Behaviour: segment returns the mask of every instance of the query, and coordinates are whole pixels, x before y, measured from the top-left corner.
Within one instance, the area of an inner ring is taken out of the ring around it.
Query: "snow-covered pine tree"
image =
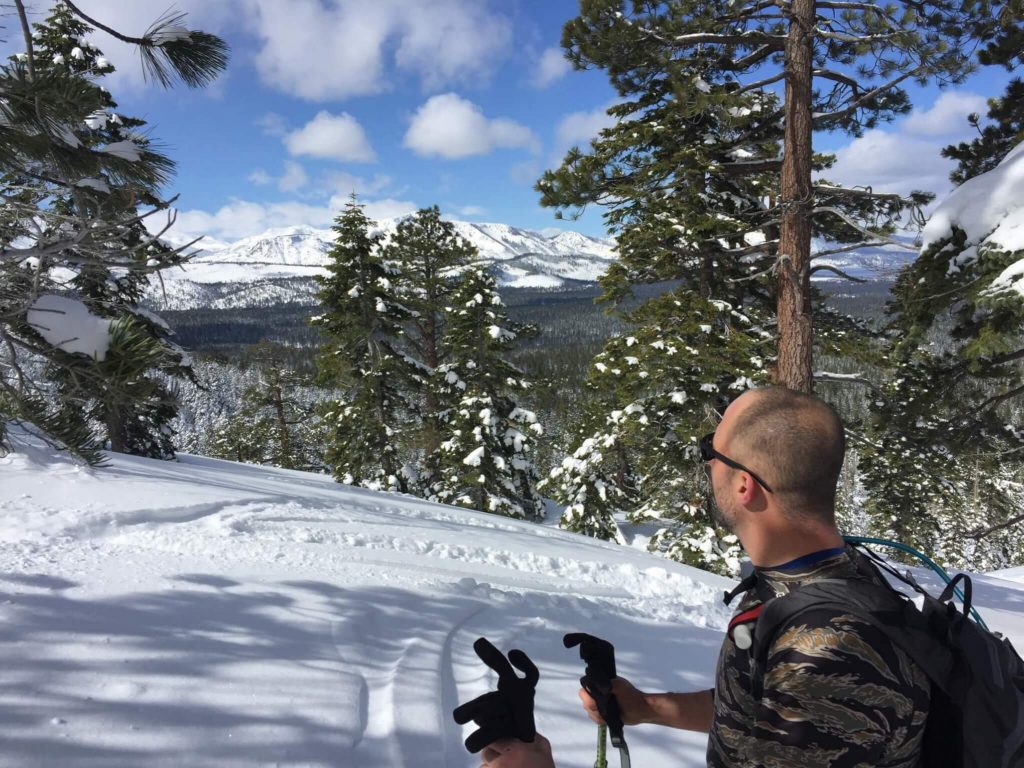
[[[928,197],[918,194],[907,200],[862,188],[846,189],[813,177],[827,168],[831,159],[814,155],[814,131],[860,132],[910,110],[910,99],[901,84],[908,80],[958,82],[972,69],[967,38],[991,18],[992,3],[949,0],[931,3],[874,4],[801,0],[710,2],[703,0],[633,3],[622,0],[587,0],[562,33],[567,56],[577,68],[604,68],[624,102],[610,111],[619,124],[604,130],[589,154],[572,151],[561,168],[538,183],[545,205],[572,208],[596,202],[623,212],[631,237],[639,238],[635,254],[651,253],[646,269],[630,271],[664,280],[674,265],[680,272],[708,266],[721,269],[726,259],[771,262],[773,281],[770,292],[777,323],[778,358],[775,381],[808,392],[812,385],[812,261],[828,253],[887,241],[893,224]],[[673,258],[673,247],[649,249],[642,246],[674,230],[687,259]],[[810,251],[814,233],[836,242],[815,255]],[[618,234],[628,254],[630,238]],[[711,297],[727,301],[728,295],[712,292]],[[784,99],[773,92],[785,88]]]
[[[100,363],[70,358],[52,370],[63,407],[84,408],[91,420],[100,425],[112,451],[170,459],[174,454],[170,424],[176,413],[175,394],[166,377],[192,379],[189,357],[171,340],[172,332],[162,319],[138,307],[152,278],[147,266],[155,262],[172,266],[182,260],[178,252],[151,237],[137,213],[139,204],[162,210],[168,204],[158,196],[159,172],[151,180],[123,179],[108,173],[78,182],[71,189],[52,184],[50,211],[59,217],[69,234],[102,220],[111,228],[106,243],[111,259],[106,262],[84,259],[67,286],[94,315],[117,322],[105,360]],[[158,171],[171,168],[163,155],[150,151],[151,142],[141,131],[146,121],[118,114],[114,100],[96,81],[115,70],[86,37],[94,30],[59,1],[45,21],[33,27],[38,71],[62,67],[80,80],[81,86],[97,90],[96,99],[104,106],[71,131],[83,147],[109,152],[115,146]],[[134,259],[136,268],[113,267],[111,261]],[[73,247],[65,257],[74,261]]]
[[[91,420],[96,414],[97,395],[110,375],[126,375],[120,386],[106,390],[112,400],[142,404],[142,419],[121,416],[111,442],[123,440],[141,452],[155,454],[167,452],[168,390],[146,385],[143,392],[126,386],[143,360],[168,370],[183,367],[184,359],[163,342],[158,321],[142,314],[112,312],[100,317],[75,296],[76,288],[96,288],[123,296],[139,289],[146,275],[177,262],[180,255],[159,247],[140,222],[164,207],[149,200],[173,168],[172,162],[136,136],[114,137],[108,122],[99,128],[113,102],[91,79],[111,69],[85,41],[73,36],[80,22],[102,28],[139,48],[145,68],[166,86],[176,77],[192,87],[204,85],[227,66],[227,48],[220,38],[183,28],[181,13],[160,18],[141,39],[125,36],[84,15],[71,1],[61,0],[51,20],[68,31],[65,40],[42,24],[33,35],[22,0],[14,0],[26,50],[0,69],[0,83],[5,125],[0,140],[0,171],[4,178],[0,238],[0,382],[5,406],[0,421],[17,420],[34,423],[42,432],[91,460],[99,460]],[[105,270],[122,285],[120,290],[107,286],[102,278]],[[139,203],[152,205],[144,214],[126,210]],[[76,287],[61,277],[69,272],[80,282]]]
[[[895,341],[892,354],[897,374],[888,396],[874,401],[871,442],[862,448],[866,487],[872,492],[871,507],[876,528],[905,536],[922,547],[944,553],[948,561],[962,567],[998,567],[1007,551],[1024,558],[1020,540],[1024,517],[1020,513],[1024,442],[1021,405],[1024,400],[1024,350],[1020,344],[1024,329],[1024,239],[1019,235],[1024,217],[1024,144],[1019,145],[991,170],[967,180],[937,207],[925,231],[921,256],[901,273],[896,283],[891,330]],[[959,169],[962,174],[977,155]]]
[[[432,381],[439,407],[438,417],[442,439],[433,465],[437,472],[428,493],[434,500],[517,518],[543,519],[544,503],[536,491],[537,474],[533,462],[534,441],[544,432],[534,413],[518,406],[516,397],[531,387],[524,374],[508,361],[508,353],[520,336],[534,330],[511,323],[496,287],[495,278],[484,267],[475,266],[464,270],[453,293],[442,344],[450,359],[436,368]]]
[[[440,441],[436,416],[439,406],[434,388],[430,384],[434,371],[447,360],[448,354],[443,344],[446,312],[461,273],[477,256],[476,248],[458,235],[453,224],[442,219],[439,207],[423,208],[401,221],[384,249],[384,258],[396,266],[398,273],[396,280],[404,304],[410,311],[404,334],[408,356],[418,370],[414,378],[418,391],[415,398],[418,406],[420,427],[411,450],[422,458],[419,469],[419,479],[426,487],[431,484],[434,471],[431,463],[436,456]]]
[[[300,395],[311,387],[311,382],[299,373],[287,368],[277,345],[263,341],[248,350],[247,359],[253,362],[256,381],[242,393],[237,411],[217,433],[213,455],[247,462],[308,471],[322,471],[324,467],[323,452],[324,434],[316,403],[309,402]]]
[[[329,404],[323,414],[329,434],[325,460],[337,481],[380,490],[409,491],[408,471],[402,465],[400,449],[414,407],[408,396],[412,367],[400,348],[404,325],[410,318],[410,311],[403,305],[396,284],[397,270],[383,259],[379,233],[371,233],[372,224],[354,195],[334,223],[336,242],[329,254],[328,275],[319,279],[323,314],[310,320],[321,332],[322,343],[317,360],[319,384],[343,391],[342,398]]]
[[[624,513],[631,522],[657,521],[663,524],[650,543],[650,548],[682,561],[724,573],[735,573],[739,563],[738,540],[715,523],[706,472],[697,450],[698,438],[716,428],[715,409],[749,388],[767,380],[766,354],[770,349],[770,334],[742,311],[725,302],[705,300],[684,287],[645,303],[626,317],[634,327],[625,335],[611,339],[594,361],[587,384],[597,405],[562,466],[555,469],[549,481],[566,509],[560,524],[568,529],[608,538],[618,533],[612,514]]]
[[[985,570],[1024,563],[1022,503],[1024,499],[1024,426],[1021,421],[1024,303],[1018,278],[1024,263],[1024,241],[1013,233],[1024,219],[1020,200],[1024,187],[1019,181],[1024,165],[1024,117],[1020,105],[1024,87],[1015,78],[1001,98],[990,100],[987,125],[976,114],[967,118],[980,132],[974,140],[945,148],[942,155],[959,161],[950,178],[959,188],[932,213],[919,258],[899,275],[890,312],[894,376],[873,404],[871,428],[859,451],[873,532],[906,540],[958,567]],[[992,19],[982,24],[977,33],[988,45],[978,53],[981,64],[1012,66],[1021,61],[1024,38],[1023,8],[1018,0],[996,4]]]

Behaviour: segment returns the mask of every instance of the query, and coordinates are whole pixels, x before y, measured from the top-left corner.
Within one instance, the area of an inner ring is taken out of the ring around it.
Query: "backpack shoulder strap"
[[[779,634],[805,614],[814,610],[834,611],[836,615],[850,614],[875,627],[919,665],[933,683],[944,687],[955,662],[951,651],[944,639],[930,627],[926,618],[909,599],[883,581],[879,583],[866,572],[859,579],[829,579],[811,582],[765,604],[757,623],[751,653],[751,691],[759,698],[763,692],[763,679],[771,648]]]

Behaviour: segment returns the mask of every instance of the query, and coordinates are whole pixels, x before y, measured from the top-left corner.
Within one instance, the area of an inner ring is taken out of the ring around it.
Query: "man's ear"
[[[740,471],[738,484],[736,487],[736,491],[739,497],[740,502],[745,506],[750,506],[761,489],[759,485],[748,472]]]

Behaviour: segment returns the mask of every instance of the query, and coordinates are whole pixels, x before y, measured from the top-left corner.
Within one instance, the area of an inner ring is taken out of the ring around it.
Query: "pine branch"
[[[1001,394],[989,398],[984,401],[977,407],[977,411],[992,409],[996,408],[1007,401],[1024,394],[1024,384]]]
[[[744,86],[734,93],[740,95],[752,91],[761,89],[771,84],[785,80],[787,76],[785,70],[774,75]]]
[[[1020,514],[998,524],[984,529],[980,529],[964,534],[967,539],[979,540],[991,534],[1010,527],[1019,523],[1024,522],[1024,514]]]
[[[812,253],[810,259],[812,260],[823,257],[833,255],[852,252],[867,246],[874,246],[886,244],[872,239],[871,241],[863,241],[858,243]]]
[[[762,61],[780,50],[776,45],[766,45],[742,58],[728,64],[725,68],[732,72],[743,71],[758,64]]]
[[[881,200],[888,199],[907,204],[907,199],[899,193],[883,193],[873,191],[870,186],[864,187],[844,187],[818,183],[814,185],[813,189],[836,195],[856,197],[869,197]]]
[[[846,74],[827,69],[814,69],[811,74],[815,77],[826,79],[838,83],[848,85],[852,90],[854,96],[862,92],[863,88],[858,80]]]
[[[814,208],[811,212],[812,214],[825,213],[830,213],[836,216],[849,226],[864,235],[885,244],[895,245],[908,250],[917,250],[916,247],[892,238],[871,231],[852,219],[844,212],[837,208],[828,206]]]
[[[891,32],[882,34],[870,35],[854,35],[830,31],[819,26],[815,28],[815,34],[820,37],[841,42],[856,44],[870,43],[887,41],[898,36],[898,32]]]
[[[888,18],[886,11],[878,5],[860,2],[844,2],[833,0],[820,0],[816,3],[816,7],[820,9],[837,10],[859,10],[867,12],[873,12],[884,18]]]
[[[72,0],[64,0],[65,4],[81,19],[122,41],[137,46],[141,55],[144,74],[155,79],[165,88],[172,86],[175,76],[189,87],[201,87],[211,82],[226,69],[229,57],[228,45],[221,38],[204,32],[187,30],[181,24],[187,16],[183,13],[167,13],[156,21],[141,38],[125,35],[87,15],[78,8]]]
[[[788,2],[779,2],[779,0],[760,0],[751,5],[744,8],[737,9],[726,15],[719,17],[715,20],[721,23],[732,21],[748,20],[753,16],[765,10],[783,5],[788,6]]]
[[[757,161],[725,163],[720,165],[720,170],[724,173],[731,175],[744,175],[757,173],[776,172],[781,172],[782,164],[782,160],[761,160]]]
[[[752,30],[736,34],[696,33],[681,35],[672,38],[668,38],[646,27],[635,27],[640,33],[664,45],[680,45],[686,48],[704,44],[745,46],[752,44],[762,44],[777,52],[783,51],[786,39],[786,35],[772,35],[756,30]]]
[[[894,88],[902,82],[923,73],[927,68],[922,65],[899,76],[882,85],[864,93],[853,101],[846,107],[840,110],[829,113],[816,113],[811,117],[815,123],[829,122],[843,118],[854,112],[866,103]]]

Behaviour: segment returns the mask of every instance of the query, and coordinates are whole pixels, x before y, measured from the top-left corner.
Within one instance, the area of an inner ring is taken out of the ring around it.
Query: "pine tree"
[[[77,182],[70,190],[58,189],[52,197],[51,209],[68,223],[68,232],[104,222],[111,227],[105,245],[113,259],[134,258],[136,269],[115,269],[108,263],[84,259],[68,286],[94,315],[118,321],[107,358],[95,376],[79,371],[77,366],[55,367],[53,372],[59,390],[70,408],[85,403],[89,416],[101,425],[112,451],[169,459],[174,455],[170,425],[176,413],[175,394],[156,373],[187,379],[193,378],[187,355],[170,339],[172,331],[160,318],[138,308],[152,277],[145,266],[158,261],[170,265],[181,262],[177,252],[151,237],[136,212],[139,204],[162,209],[167,205],[157,194],[155,176],[151,184],[123,181],[109,174]],[[140,132],[146,121],[117,114],[115,101],[94,80],[115,70],[85,38],[93,29],[76,17],[69,7],[59,2],[44,23],[34,25],[34,40],[41,67],[65,68],[96,92],[103,109],[90,115],[79,129],[72,129],[82,146],[102,151],[119,146],[143,163],[170,168],[168,159],[150,151],[150,141]],[[76,259],[73,247],[66,254],[70,260]]]
[[[565,528],[605,538],[616,537],[615,513],[623,514],[632,522],[660,521],[663,525],[649,545],[673,558],[724,573],[735,573],[739,560],[738,540],[714,522],[704,463],[698,458],[698,438],[715,429],[715,409],[750,387],[765,381],[770,334],[744,312],[725,302],[705,300],[684,287],[645,303],[627,316],[633,326],[628,334],[611,339],[594,361],[587,384],[596,405],[565,460],[549,480],[561,502],[567,505],[561,524]]]
[[[371,234],[371,222],[354,196],[335,220],[336,243],[329,254],[328,275],[320,280],[319,298],[325,311],[310,321],[321,330],[322,344],[317,360],[319,384],[343,390],[343,398],[327,406],[323,415],[330,433],[325,459],[337,481],[375,489],[408,492],[409,479],[401,461],[400,447],[414,405],[408,399],[410,364],[400,349],[404,323],[411,317],[397,292],[395,268],[382,258],[379,234]]]
[[[958,165],[950,175],[951,180],[958,185],[978,175],[995,169],[1008,153],[1024,139],[1024,81],[1016,78],[1009,83],[1003,96],[989,100],[987,117],[990,122],[982,128],[980,124],[981,118],[975,114],[969,116],[969,123],[979,130],[980,135],[971,141],[949,146],[942,150],[942,156],[958,161]]]
[[[531,387],[520,371],[508,362],[507,355],[519,336],[532,330],[511,324],[496,288],[495,278],[481,267],[472,267],[464,271],[452,296],[443,344],[451,360],[435,369],[433,385],[439,407],[439,431],[444,437],[437,452],[435,480],[430,488],[431,497],[438,501],[518,518],[543,519],[545,506],[535,489],[537,477],[532,458],[535,438],[543,433],[535,414],[517,405],[516,397]]]
[[[1024,562],[1020,535],[1024,518],[1019,513],[1024,476],[1024,432],[1020,425],[1021,334],[1024,329],[1024,308],[1014,284],[1024,245],[1006,234],[1005,219],[1024,190],[1014,183],[1024,125],[1018,102],[1024,92],[1020,80],[1012,80],[1003,98],[990,101],[989,124],[981,128],[977,114],[967,119],[980,130],[977,139],[944,149],[942,154],[959,162],[950,179],[961,187],[937,207],[924,233],[925,243],[919,258],[899,274],[890,308],[892,379],[871,406],[871,428],[859,451],[873,531],[910,542],[960,568],[991,569]],[[991,18],[978,24],[975,33],[989,44],[978,54],[981,63],[1011,66],[1020,60],[1024,35],[1020,2],[997,3]]]
[[[323,467],[321,426],[316,404],[305,402],[299,395],[312,384],[305,377],[285,366],[279,346],[263,341],[248,350],[247,358],[255,364],[256,382],[242,393],[237,413],[217,432],[214,455],[241,461],[307,471],[319,471]]]
[[[405,306],[411,311],[404,336],[409,359],[414,362],[418,370],[414,382],[417,386],[421,428],[415,449],[423,458],[420,469],[420,479],[429,486],[433,469],[429,464],[436,455],[440,440],[433,415],[438,409],[435,390],[429,383],[438,367],[448,361],[449,353],[443,345],[446,313],[461,273],[477,256],[476,249],[457,234],[453,224],[443,220],[437,206],[432,206],[402,220],[384,250],[384,258],[398,269],[397,283]]]
[[[872,429],[861,452],[875,529],[897,534],[945,556],[960,568],[993,564],[994,553],[1014,552],[1024,521],[1019,512],[1019,492],[1011,491],[1024,477],[1024,431],[1019,424],[1024,354],[1020,342],[1024,326],[1024,310],[1018,280],[1024,261],[1024,244],[1014,235],[1014,210],[1024,190],[1018,179],[1024,164],[1024,146],[1018,146],[993,169],[968,180],[937,208],[925,232],[925,245],[919,258],[901,272],[895,287],[890,319],[894,381],[872,405]]]
[[[907,199],[812,180],[815,170],[825,170],[832,160],[813,154],[813,131],[839,131],[854,135],[909,111],[911,103],[901,84],[908,80],[958,82],[971,70],[965,39],[991,16],[991,3],[946,1],[923,4],[834,3],[817,0],[724,3],[684,0],[661,3],[628,3],[623,0],[583,0],[579,17],[566,24],[562,43],[576,68],[604,68],[625,102],[612,110],[620,124],[603,132],[589,157],[573,151],[560,170],[540,181],[544,204],[569,207],[597,203],[638,213],[628,236],[646,244],[668,234],[683,245],[685,271],[719,268],[726,257],[754,267],[767,256],[772,270],[778,349],[776,382],[808,392],[812,385],[812,259],[827,253],[885,241],[906,210],[927,201],[922,193]],[[652,249],[648,274],[661,275],[657,260],[672,257],[672,241],[666,248]],[[815,230],[837,244],[812,255],[811,242]],[[786,90],[781,103],[769,90],[779,84]],[[723,206],[729,185],[736,186],[735,200]],[[713,290],[703,295],[724,300],[729,297]]]
[[[172,373],[187,374],[186,357],[166,341],[167,331],[157,319],[132,308],[150,274],[180,261],[180,254],[162,247],[143,227],[142,221],[167,206],[155,194],[174,164],[134,130],[142,122],[120,126],[109,112],[115,105],[93,79],[113,70],[82,37],[92,25],[119,34],[85,16],[73,3],[61,0],[45,24],[30,28],[22,0],[14,0],[27,50],[0,70],[5,125],[0,137],[0,172],[5,180],[0,218],[0,342],[5,410],[1,418],[33,422],[47,435],[94,461],[99,459],[91,423],[98,418],[106,428],[113,448],[163,456],[170,452],[169,417],[173,415],[173,391],[147,377],[153,367]],[[182,15],[162,17],[142,38],[119,37],[140,47],[145,65],[167,85],[175,73],[190,87],[205,84],[227,65],[226,45],[218,38],[181,27]],[[52,296],[80,297],[96,322],[110,321],[103,359],[90,359],[58,338],[50,339],[28,316],[58,320],[53,311],[40,308],[39,300]],[[38,359],[46,361],[46,378],[31,375]],[[61,282],[66,271],[74,275],[71,282]],[[151,209],[141,214],[135,210],[140,204]]]

